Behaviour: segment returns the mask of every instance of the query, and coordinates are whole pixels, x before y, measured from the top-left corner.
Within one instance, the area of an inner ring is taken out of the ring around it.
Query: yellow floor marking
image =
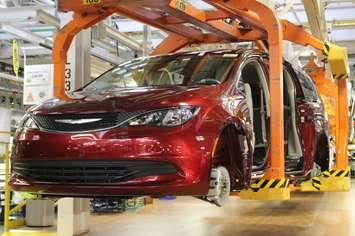
[[[33,230],[15,230],[17,231],[6,232],[0,235],[3,236],[56,236],[58,235],[54,232],[37,231]]]

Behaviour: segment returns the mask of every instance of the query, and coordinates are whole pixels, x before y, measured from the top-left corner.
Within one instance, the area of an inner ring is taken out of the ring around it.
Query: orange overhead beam
[[[182,24],[165,24],[158,21],[163,16],[158,13],[151,11],[135,5],[129,7],[120,5],[115,7],[114,8],[116,13],[134,20],[153,26],[153,27],[161,29],[165,31],[170,32],[189,38],[193,39],[199,42],[207,41],[211,42],[215,41],[216,42],[220,40],[219,36],[211,34],[205,34],[201,31],[195,28],[190,27]]]
[[[261,22],[265,19],[261,19],[257,13],[252,9],[246,7],[246,4],[248,4],[248,2],[252,2],[256,0],[247,1],[249,0],[242,1],[238,0],[231,0],[227,1],[223,0],[202,0],[204,1],[220,10],[221,10],[234,17],[240,22],[245,25],[247,26],[251,26],[256,30],[257,30],[266,34],[266,30],[262,24]],[[235,6],[240,6],[236,9]]]
[[[175,15],[181,18],[184,18],[195,25],[204,29],[210,32],[218,35],[224,39],[228,40],[229,42],[234,41],[248,41],[267,37],[265,35],[257,31],[253,30],[244,31],[244,32],[234,25],[228,24],[221,20],[222,19],[230,18],[230,15],[226,14],[220,15],[218,19],[211,19],[211,12],[208,16],[207,12],[196,8],[192,4],[186,3],[183,10],[179,9],[178,6],[179,0],[172,0],[166,10],[169,14]],[[215,12],[221,12],[220,10]]]
[[[305,29],[301,26],[294,25],[294,24],[286,20],[281,20],[283,31],[283,36],[284,40],[287,40],[300,45],[306,46],[310,46],[318,50],[322,51],[324,47],[325,43],[319,39],[315,37],[309,33],[305,31]]]
[[[189,44],[194,42],[193,40],[174,34],[171,33],[155,48],[152,54],[153,55],[155,55],[167,53],[174,52],[188,45]]]

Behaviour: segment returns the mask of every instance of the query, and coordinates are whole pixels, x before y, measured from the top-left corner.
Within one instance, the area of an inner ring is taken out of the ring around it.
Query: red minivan
[[[69,196],[81,196],[186,195],[199,196],[221,206],[232,191],[239,191],[245,188],[253,181],[261,178],[268,165],[268,158],[270,134],[270,92],[268,88],[268,56],[254,49],[235,49],[237,50],[204,51],[172,54],[141,58],[126,62],[113,68],[74,93],[72,101],[49,100],[29,110],[15,136],[11,159],[12,173],[10,184],[13,190],[33,192],[44,195]],[[285,166],[287,175],[295,180],[307,178],[322,170],[330,169],[328,124],[321,99],[311,79],[301,70],[284,62],[284,117],[285,143]]]

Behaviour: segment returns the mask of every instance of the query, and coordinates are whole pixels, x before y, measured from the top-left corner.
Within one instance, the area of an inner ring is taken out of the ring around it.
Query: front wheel
[[[230,194],[231,185],[229,172],[226,168],[222,166],[217,166],[219,167],[212,168],[211,172],[210,183],[210,188],[207,197],[208,200],[216,205],[221,207],[222,206],[228,201]]]

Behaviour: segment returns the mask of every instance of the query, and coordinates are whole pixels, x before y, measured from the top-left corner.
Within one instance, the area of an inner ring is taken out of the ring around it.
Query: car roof
[[[260,50],[255,48],[251,48],[239,47],[240,48],[230,49],[224,49],[204,50],[200,50],[180,52],[176,52],[164,54],[152,55],[145,56],[132,59],[119,64],[116,66],[123,66],[128,64],[133,63],[136,61],[153,58],[159,57],[172,56],[196,55],[198,55],[202,56],[208,54],[220,55],[223,56],[233,58],[237,58],[243,55],[243,56],[252,55],[264,55],[265,53]]]
[[[190,55],[209,54],[222,54],[220,55],[227,54],[231,54],[229,55],[235,54],[236,56],[237,57],[242,54],[249,53],[261,54],[261,51],[257,49],[248,48],[242,47],[238,47],[240,48],[230,49],[219,49],[203,50],[189,51],[181,52],[177,52],[166,54],[161,54],[156,56],[175,55]]]

